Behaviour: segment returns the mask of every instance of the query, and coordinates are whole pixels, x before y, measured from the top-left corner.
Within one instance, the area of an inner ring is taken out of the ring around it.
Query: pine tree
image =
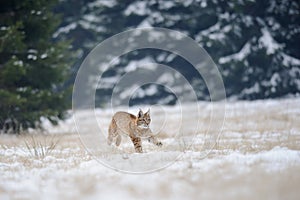
[[[299,11],[300,6],[299,1],[274,1],[270,0],[262,1],[250,1],[245,0],[232,3],[223,4],[222,10],[219,16],[220,25],[218,29],[207,33],[207,37],[211,37],[212,34],[221,35],[221,41],[219,38],[210,40],[211,46],[206,48],[212,53],[220,52],[220,56],[215,59],[223,71],[223,76],[228,96],[235,96],[240,99],[258,99],[280,97],[291,94],[299,94],[300,89],[300,85],[298,84],[300,63],[299,47],[294,46],[299,43],[300,29],[299,22],[300,18]]]
[[[218,66],[222,74],[226,89],[227,96],[239,99],[251,99],[272,98],[300,94],[300,57],[299,53],[300,31],[300,5],[299,1],[293,0],[288,1],[272,0],[255,1],[251,0],[230,1],[220,0],[184,0],[180,1],[166,0],[114,0],[108,1],[86,0],[79,0],[82,6],[78,12],[81,16],[77,18],[71,16],[68,20],[73,19],[72,23],[65,22],[69,24],[76,23],[76,29],[60,34],[60,37],[70,37],[79,38],[75,35],[80,30],[84,30],[86,35],[85,40],[74,45],[78,49],[82,49],[86,54],[91,50],[92,44],[96,45],[104,39],[115,34],[132,28],[143,27],[161,27],[181,31],[197,41],[200,45],[206,49]],[[124,56],[115,68],[108,72],[106,76],[115,76],[124,72],[130,61],[141,60],[149,56],[153,61],[171,66],[182,73],[192,84],[198,94],[198,99],[210,99],[204,82],[199,77],[195,77],[195,71],[185,62],[177,56],[172,56],[167,52],[149,50],[140,51]],[[110,92],[97,91],[98,95],[101,99]],[[158,58],[172,58],[173,59],[160,59]],[[66,2],[74,0],[66,0]]]
[[[59,24],[59,16],[52,13],[52,8],[58,2],[55,0],[24,0],[22,1],[14,0],[1,2],[0,9],[0,129],[3,132],[11,131],[18,134],[22,129],[35,128],[40,127],[41,123],[41,117],[45,117],[55,124],[59,119],[63,117],[63,113],[69,105],[67,99],[68,89],[63,88],[63,84],[66,79],[70,65],[72,54],[69,49],[69,41],[54,41],[52,36]]]

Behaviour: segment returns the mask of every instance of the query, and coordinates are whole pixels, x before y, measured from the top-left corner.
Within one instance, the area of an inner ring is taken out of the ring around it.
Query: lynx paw
[[[155,144],[160,147],[163,145],[162,142],[160,142],[160,141]]]

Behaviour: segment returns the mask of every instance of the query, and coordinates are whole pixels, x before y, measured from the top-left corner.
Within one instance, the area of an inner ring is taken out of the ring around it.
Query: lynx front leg
[[[132,136],[130,137],[134,145],[135,151],[139,153],[140,153],[144,152],[142,151],[142,147],[141,144],[142,146],[141,140],[142,139],[138,137],[134,137]]]
[[[160,142],[156,137],[152,136],[151,136],[148,138],[148,142],[152,143],[158,146],[162,146],[162,142]]]
[[[149,142],[157,146],[162,146],[162,142],[159,141],[153,134],[153,133],[150,128],[145,132],[144,136],[147,137],[148,137],[148,142]]]

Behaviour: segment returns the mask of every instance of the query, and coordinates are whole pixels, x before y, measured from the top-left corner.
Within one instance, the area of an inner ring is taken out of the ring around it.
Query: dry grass
[[[198,157],[203,150],[203,139],[206,135],[210,121],[209,110],[202,104],[203,112],[200,117],[201,127],[195,143],[190,147],[193,130],[191,126],[183,127],[184,138],[177,144],[161,149],[145,142],[145,149],[150,155],[172,152],[181,152],[183,156],[174,164],[159,172],[140,176],[118,173],[99,164],[94,157],[87,153],[77,133],[63,133],[56,135],[35,134],[31,135],[0,135],[0,199],[99,199],[132,198],[155,199],[160,198],[169,199],[297,199],[300,195],[298,188],[300,184],[300,157],[292,162],[285,162],[284,158],[278,160],[267,157],[259,157],[275,149],[286,149],[300,154],[300,111],[295,109],[300,106],[299,100],[288,100],[268,103],[262,102],[248,102],[228,103],[226,114],[226,119],[222,132],[209,156],[203,159]],[[119,154],[123,150],[130,156],[123,159],[129,160],[134,150],[128,138],[122,140],[121,149],[115,149],[111,152],[99,152],[98,157],[112,157]],[[172,134],[173,127],[178,124],[178,117],[171,115],[166,128],[160,132],[159,136],[166,145]],[[103,120],[105,128],[108,124],[110,117],[107,113]],[[251,162],[238,159],[254,158],[257,154],[259,158]],[[191,106],[191,114],[193,110]]]
[[[58,164],[56,167],[63,169],[67,169],[75,167],[79,165],[83,161],[90,160],[91,158],[81,143],[77,134],[62,134],[56,135],[34,134],[28,134],[24,135],[22,134],[20,135],[0,135],[0,151],[3,150],[6,154],[0,156],[0,169],[1,167],[1,163],[4,164],[18,163],[22,166],[29,170],[33,168],[42,168],[46,167],[50,164]],[[71,158],[77,158],[71,160],[71,163],[68,159]]]
[[[54,136],[50,137],[45,137],[43,141],[39,141],[34,138],[36,137],[31,136],[30,140],[25,141],[25,145],[27,149],[31,156],[41,159],[45,157],[46,156],[50,155],[52,151],[56,148],[58,143],[59,143],[60,139],[59,139]]]

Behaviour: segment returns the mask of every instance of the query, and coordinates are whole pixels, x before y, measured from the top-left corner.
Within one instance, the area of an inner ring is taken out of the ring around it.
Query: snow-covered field
[[[200,115],[195,104],[173,107],[151,107],[152,125],[153,130],[165,145],[161,148],[143,142],[145,153],[141,154],[134,153],[132,145],[126,136],[122,141],[121,148],[100,148],[93,151],[93,145],[98,144],[104,147],[101,133],[96,134],[91,120],[95,115],[99,126],[105,133],[112,115],[112,111],[98,109],[93,113],[81,110],[78,114],[81,123],[87,126],[80,135],[77,134],[73,119],[68,119],[57,127],[52,127],[45,122],[48,134],[34,134],[17,136],[5,135],[0,135],[0,199],[117,199],[246,199],[300,199],[300,98],[278,100],[227,102],[224,124],[216,121],[211,121],[211,107],[214,106],[220,117],[214,118],[222,121],[222,103],[211,104],[203,102],[199,103]],[[130,112],[136,113],[139,108],[131,108]],[[103,162],[116,170],[103,166]],[[124,173],[115,170],[128,171],[131,173]],[[215,124],[223,125],[220,130]],[[150,173],[141,173],[144,171],[155,171]],[[208,139],[211,145],[205,145]],[[156,171],[160,166],[165,168]],[[198,129],[194,127],[199,122]]]

